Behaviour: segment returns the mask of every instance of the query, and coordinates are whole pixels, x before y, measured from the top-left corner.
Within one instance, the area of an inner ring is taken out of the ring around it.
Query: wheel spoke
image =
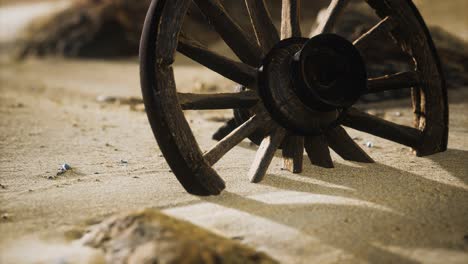
[[[356,47],[358,49],[362,52],[371,46],[371,43],[376,43],[380,40],[384,38],[384,36],[389,34],[397,25],[396,21],[391,17],[387,16],[378,23],[372,28],[357,39],[353,43]]]
[[[285,129],[278,127],[271,134],[264,138],[257,152],[253,163],[249,171],[249,177],[251,182],[256,183],[260,182],[264,177],[276,151],[280,145],[284,138],[286,133]]]
[[[332,0],[330,4],[327,9],[326,17],[321,21],[317,27],[312,33],[310,37],[325,33],[331,33],[338,19],[347,5],[350,0]]]
[[[292,37],[301,37],[302,35],[300,25],[300,11],[301,3],[300,5],[301,0],[282,0],[282,7],[281,30],[281,39],[284,39]]]
[[[298,136],[288,135],[284,140],[282,144],[283,166],[282,168],[294,173],[298,173],[302,172],[303,166],[304,141],[304,139],[302,136]]]
[[[232,19],[218,0],[193,0],[204,14],[209,22],[232,50],[242,61],[252,66],[258,66],[261,60],[261,50],[257,43],[251,40],[251,39],[236,22]]]
[[[330,147],[339,155],[344,159],[347,160],[359,162],[370,163],[374,162],[372,158],[358,145],[354,141],[348,134],[343,127],[339,126],[326,132],[327,141]]]
[[[256,69],[243,63],[237,62],[215,53],[210,51],[201,44],[195,41],[182,36],[179,38],[178,51],[195,61],[233,81],[246,86],[250,86],[255,83],[256,76],[257,72]]]
[[[305,138],[305,148],[309,158],[312,164],[318,166],[326,168],[334,168],[333,162],[331,158],[329,149],[327,141],[324,135],[319,136],[310,136]]]
[[[273,23],[269,12],[265,4],[265,0],[245,0],[245,1],[254,30],[258,41],[265,55],[280,39],[279,38],[278,32]]]
[[[354,108],[350,108],[343,120],[342,124],[357,130],[372,134],[376,136],[396,142],[413,148],[418,148],[423,133],[419,130],[411,127],[396,124],[391,122],[358,110]]]
[[[204,154],[204,158],[209,165],[213,165],[219,161],[224,155],[246,138],[256,130],[264,125],[270,121],[259,116],[255,115],[234,130],[228,135],[217,143],[214,147]]]
[[[206,94],[178,93],[179,104],[180,103],[183,110],[199,110],[222,109],[230,109],[245,108],[249,108],[255,105],[259,100],[255,92],[251,91],[244,91],[246,92],[232,93]]]
[[[374,78],[368,79],[368,89],[367,93],[374,93],[405,88],[411,88],[416,86],[420,84],[420,79],[418,73],[415,71],[409,71],[407,72],[402,72],[390,75]]]

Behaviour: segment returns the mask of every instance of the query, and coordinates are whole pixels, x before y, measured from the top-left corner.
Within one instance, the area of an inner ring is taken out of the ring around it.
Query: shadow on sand
[[[418,248],[463,251],[468,250],[468,242],[463,239],[468,233],[468,187],[449,185],[418,175],[380,164],[360,164],[354,167],[336,163],[336,169],[324,169],[307,165],[303,174],[290,177],[267,175],[261,184],[276,188],[280,194],[266,200],[265,195],[260,198],[256,195],[247,197],[225,191],[220,197],[203,198],[208,202],[231,208],[287,226],[318,239],[325,244],[335,247],[372,263],[418,263],[412,259],[385,249],[386,245],[406,249]],[[454,176],[467,183],[467,163],[468,151],[450,150],[429,158],[437,163]],[[349,203],[349,201],[363,202],[365,206]]]

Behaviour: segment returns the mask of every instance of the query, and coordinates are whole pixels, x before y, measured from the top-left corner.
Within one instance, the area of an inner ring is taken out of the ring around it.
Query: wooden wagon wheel
[[[140,52],[141,68],[141,85],[147,113],[153,132],[166,159],[179,181],[188,192],[198,195],[218,195],[225,187],[225,183],[212,167],[218,161],[231,149],[260,128],[266,132],[248,174],[252,182],[259,182],[264,176],[276,150],[281,146],[285,168],[296,173],[302,170],[304,148],[312,164],[329,168],[333,167],[329,147],[346,160],[361,162],[374,162],[371,158],[352,140],[342,126],[346,126],[411,147],[420,156],[429,155],[446,150],[448,130],[448,113],[446,89],[438,57],[427,28],[413,3],[409,0],[367,0],[368,5],[375,10],[381,21],[352,43],[339,36],[330,33],[349,0],[332,0],[325,19],[314,32],[309,33],[300,28],[300,0],[283,0],[281,29],[279,34],[272,21],[264,0],[245,0],[255,37],[250,36],[232,19],[219,0],[193,0],[209,22],[242,62],[237,62],[210,51],[200,44],[180,33],[183,21],[192,0],[153,0],[145,23]],[[212,95],[202,94],[183,94],[176,91],[172,66],[176,50],[216,72],[244,86],[244,91]],[[240,126],[205,153],[201,151],[183,114],[185,109],[245,109],[250,114]],[[411,89],[415,121],[414,127],[399,125],[355,109],[353,105],[362,94],[402,88]],[[361,57],[369,48],[378,48],[379,39],[385,35],[391,36],[400,47],[414,59],[413,70],[380,77],[367,78],[365,63]]]

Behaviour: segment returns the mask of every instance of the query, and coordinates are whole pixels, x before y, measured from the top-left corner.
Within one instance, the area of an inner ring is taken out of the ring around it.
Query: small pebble
[[[5,214],[2,214],[1,218],[4,220],[8,220],[10,217],[11,216],[7,213],[3,213]]]
[[[62,164],[59,168],[57,174],[57,176],[61,175],[72,169],[70,165],[65,163],[66,164]]]
[[[374,146],[373,142],[369,141],[367,143],[366,141],[366,145],[368,148],[372,148]]]
[[[117,101],[117,98],[112,96],[100,95],[96,97],[96,101],[102,103],[113,103]]]
[[[128,164],[128,161],[126,160],[122,160],[124,159],[120,160],[120,163],[123,164]]]
[[[395,116],[400,117],[402,116],[402,113],[400,112],[395,112]]]
[[[96,175],[101,174],[98,172],[93,173]]]
[[[2,184],[0,184],[0,188],[2,189],[6,189],[6,186]]]

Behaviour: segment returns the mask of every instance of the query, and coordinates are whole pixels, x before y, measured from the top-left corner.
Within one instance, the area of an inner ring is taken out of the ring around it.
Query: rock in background
[[[137,1],[131,0],[77,0],[71,7],[59,13],[33,22],[20,41],[20,57],[55,55],[70,57],[94,57],[102,58],[111,57],[134,56],[138,54],[139,41],[144,19],[150,0]],[[449,88],[466,87],[468,83],[468,44],[455,36],[437,27],[430,27],[431,31],[445,70]],[[407,70],[410,59],[395,46],[390,38],[381,45],[371,50],[366,56],[370,76],[375,76]],[[371,9],[365,4],[355,1],[344,14],[336,30],[338,34],[345,36],[351,40],[355,39],[374,25],[378,20]],[[192,37],[206,44],[213,44],[220,39],[204,20],[202,14],[193,4],[189,11],[184,28],[185,32],[192,32]],[[253,31],[249,26],[249,19],[243,2],[236,0],[224,0],[226,10],[248,31]],[[318,12],[326,5],[328,1],[304,1],[302,18],[311,25]],[[383,99],[405,97],[407,93],[399,91],[390,91],[375,95],[366,95],[362,101],[379,101]],[[280,18],[281,1],[267,1],[275,23],[279,26]]]

